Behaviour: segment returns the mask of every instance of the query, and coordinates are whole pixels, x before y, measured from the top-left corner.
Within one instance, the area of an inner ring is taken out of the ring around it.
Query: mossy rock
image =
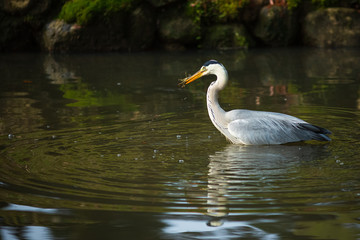
[[[255,46],[255,42],[249,34],[243,25],[236,25],[232,24],[228,25],[221,24],[209,27],[205,32],[207,33],[203,36],[203,40],[202,47],[208,49],[238,49],[251,47]]]
[[[200,36],[199,27],[194,22],[186,13],[182,5],[176,6],[162,11],[159,16],[158,21],[158,28],[159,36],[161,40],[165,45],[191,46],[195,46],[197,41],[197,37]]]
[[[116,14],[122,12],[129,12],[133,7],[134,0],[75,0],[67,1],[63,6],[59,14],[59,18],[63,20],[68,23],[76,23],[80,25],[90,25],[99,21],[103,21],[103,22],[111,20],[111,17]]]
[[[61,19],[55,20],[46,25],[43,35],[44,50],[51,52],[84,52],[107,51],[136,51],[149,49],[153,44],[155,40],[155,33],[156,29],[155,22],[155,17],[150,5],[141,5],[129,13],[122,11],[113,13],[105,19],[93,22],[90,24],[80,25],[76,23],[68,23]]]
[[[50,52],[67,52],[110,51],[127,50],[127,43],[125,35],[125,31],[123,31],[121,16],[116,16],[118,17],[117,21],[114,20],[112,25],[105,27],[101,24],[88,26],[81,26],[77,24],[69,24],[62,20],[55,20],[46,25],[43,36],[44,49]]]

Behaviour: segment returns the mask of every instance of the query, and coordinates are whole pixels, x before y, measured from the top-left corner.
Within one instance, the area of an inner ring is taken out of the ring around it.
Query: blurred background
[[[208,239],[360,239],[360,89],[360,27],[359,1],[315,0],[268,1],[258,0],[78,0],[66,1],[44,0],[1,0],[0,8],[0,239]],[[220,104],[225,110],[246,109],[287,113],[332,131],[330,142],[321,143],[313,141],[271,146],[253,146],[231,145],[212,125],[206,109],[206,90],[214,76],[205,77],[183,88],[178,87],[179,80],[194,73],[209,59],[216,59],[225,66],[229,74],[229,84],[220,94]]]

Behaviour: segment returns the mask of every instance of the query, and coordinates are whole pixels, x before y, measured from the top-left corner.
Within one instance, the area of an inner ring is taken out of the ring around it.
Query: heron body
[[[311,124],[298,118],[285,114],[273,112],[259,111],[240,109],[228,111],[224,111],[218,102],[219,92],[225,88],[228,80],[228,75],[224,66],[215,60],[210,60],[203,65],[199,71],[190,77],[182,80],[180,84],[185,85],[203,76],[212,74],[217,76],[217,80],[211,83],[207,91],[207,106],[210,119],[216,128],[230,141],[235,144],[257,145],[278,144],[310,140],[331,141],[327,134],[332,134],[329,130]]]

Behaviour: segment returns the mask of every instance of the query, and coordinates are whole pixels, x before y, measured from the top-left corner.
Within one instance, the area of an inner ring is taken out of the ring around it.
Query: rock
[[[54,20],[46,25],[43,35],[43,45],[46,50],[50,52],[67,52],[72,49],[75,41],[79,39],[80,36],[79,31],[81,27],[75,24],[68,24],[61,20]]]
[[[52,0],[3,0],[0,4],[0,8],[4,10],[6,12],[11,14],[22,15],[30,14],[33,15],[41,14],[50,9],[52,2]]]
[[[117,12],[102,20],[93,21],[89,24],[82,26],[75,24],[69,24],[62,20],[54,20],[46,25],[43,35],[43,41],[44,49],[50,52],[69,52],[100,51],[127,51],[132,50],[136,51],[149,49],[154,43],[156,28],[154,15],[151,6],[142,5],[131,12]]]
[[[57,8],[57,4],[52,4],[52,0],[0,0],[0,51],[37,51],[40,49],[39,45],[39,41],[44,24],[46,23],[47,15],[51,6]]]
[[[122,21],[118,21],[114,26],[114,22],[113,22],[105,27],[102,24],[96,25],[81,26],[76,24],[69,24],[61,20],[54,20],[46,25],[43,36],[44,49],[50,52],[78,52],[110,51],[127,50],[128,48],[127,42],[125,36],[125,31],[124,27],[120,27],[116,25]]]
[[[325,9],[321,9],[308,13],[304,19],[303,30],[303,41],[305,45],[317,47],[360,47],[360,14],[357,9],[343,8],[327,8]]]
[[[12,13],[25,12],[29,9],[31,5],[34,0],[3,0],[2,7],[2,9],[9,13]]]
[[[138,51],[139,50],[144,50],[148,49],[153,46],[155,40],[156,28],[156,23],[155,19],[154,10],[151,6],[141,5],[132,12],[130,16],[130,28],[128,32],[128,41],[129,49]]]
[[[0,11],[0,52],[19,51],[38,50],[38,48],[31,26],[15,16],[12,16],[4,12]]]
[[[238,25],[233,24],[229,25],[218,25],[212,26],[208,28],[207,32],[203,38],[203,48],[228,49],[233,49],[246,48],[254,46],[255,42],[248,33],[243,25]]]
[[[259,18],[255,26],[254,35],[260,39],[265,45],[274,46],[287,46],[295,43],[298,31],[297,14],[287,9],[286,6],[278,6],[274,5],[272,6],[267,6],[262,8],[259,14]]]
[[[182,8],[173,7],[175,8],[168,9],[160,14],[159,18],[158,29],[159,36],[163,43],[168,46],[173,46],[170,48],[177,48],[181,49],[181,48],[190,46],[195,46],[197,42],[197,38],[201,35],[199,30],[199,26],[196,25],[189,16],[188,17]]]
[[[251,23],[255,22],[258,17],[260,10],[269,2],[266,0],[251,0],[253,1],[249,1],[249,3],[245,4],[245,5],[241,11],[241,18],[243,22],[248,24]]]

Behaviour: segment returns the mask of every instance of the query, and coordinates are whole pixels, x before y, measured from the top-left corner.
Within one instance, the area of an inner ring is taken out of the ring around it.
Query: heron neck
[[[225,88],[228,79],[226,70],[224,68],[224,70],[217,74],[217,81],[211,83],[208,89],[207,94],[207,103],[208,113],[211,120],[214,126],[227,138],[232,142],[236,142],[236,141],[228,131],[227,127],[228,121],[225,116],[226,116],[226,113],[221,107],[218,100],[219,94],[219,92]]]
[[[214,84],[216,85],[214,86],[218,91],[222,90],[226,87],[228,80],[228,74],[225,68],[222,68],[221,71],[220,71],[216,73],[217,79]]]
[[[226,70],[225,69],[221,69],[221,71],[216,72],[217,80],[211,83],[208,89],[207,94],[208,109],[210,112],[210,108],[220,114],[218,115],[220,116],[224,116],[219,113],[225,113],[225,112],[220,106],[219,101],[218,103],[219,92],[225,88],[228,80],[228,75]]]
[[[221,107],[218,100],[220,90],[217,88],[216,87],[216,82],[212,82],[208,89],[207,94],[207,102],[209,114],[211,119],[215,118],[215,116],[218,118],[224,114],[225,112]]]
[[[227,74],[226,70],[223,71],[217,74],[217,80],[211,83],[208,89],[207,94],[207,105],[209,116],[216,128],[222,132],[224,131],[223,126],[226,126],[227,123],[225,117],[225,112],[221,107],[218,100],[219,94],[220,91],[224,89],[227,83]]]

